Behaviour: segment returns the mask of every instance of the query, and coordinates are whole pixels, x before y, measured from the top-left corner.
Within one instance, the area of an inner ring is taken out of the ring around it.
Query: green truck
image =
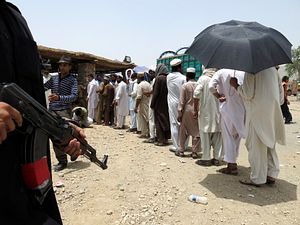
[[[187,68],[192,67],[196,69],[196,81],[202,74],[202,64],[197,60],[191,56],[187,54],[178,54],[177,55],[178,51],[184,49],[182,48],[177,51],[177,52],[173,52],[169,51],[162,54],[158,60],[157,58],[157,64],[161,63],[166,65],[169,71],[171,71],[170,61],[171,61],[176,58],[178,58],[182,60],[182,64],[183,74],[187,74],[186,73]],[[165,53],[170,53],[174,55],[170,56],[164,57]]]

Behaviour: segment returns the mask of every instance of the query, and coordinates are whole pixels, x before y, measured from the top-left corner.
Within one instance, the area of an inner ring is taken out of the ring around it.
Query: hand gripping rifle
[[[23,151],[20,152],[21,160],[21,171],[25,187],[30,191],[31,191],[35,199],[41,204],[44,200],[48,192],[53,187],[48,165],[46,144],[50,136],[53,143],[59,147],[62,148],[68,145],[69,141],[75,138],[80,142],[80,147],[85,157],[103,169],[107,169],[107,163],[108,155],[104,155],[103,159],[99,160],[96,155],[96,150],[91,146],[80,135],[67,120],[57,115],[53,115],[45,108],[18,86],[14,83],[0,85],[0,101],[5,102],[18,110],[22,115],[25,120],[23,124],[28,124],[17,130],[18,131],[27,134],[25,137],[25,143]],[[22,128],[26,128],[23,132]]]

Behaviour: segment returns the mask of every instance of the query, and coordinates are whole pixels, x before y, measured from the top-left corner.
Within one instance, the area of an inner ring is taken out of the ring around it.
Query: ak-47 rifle
[[[96,155],[96,151],[93,147],[89,145],[85,139],[81,137],[79,133],[73,128],[67,120],[57,115],[53,115],[44,107],[29,95],[15,83],[0,85],[0,100],[7,103],[18,110],[22,114],[23,118],[29,122],[34,128],[38,128],[44,131],[51,139],[56,145],[63,147],[68,145],[69,141],[75,138],[80,142],[80,146],[84,156],[94,163],[99,166],[103,169],[107,169],[107,163],[108,155],[104,155],[103,159],[99,160]]]
[[[99,160],[96,155],[96,150],[91,146],[87,142],[66,119],[63,118],[58,115],[52,115],[49,111],[30,96],[22,89],[14,83],[0,85],[0,101],[5,102],[18,110],[22,115],[25,121],[26,126],[22,126],[22,129],[17,129],[17,131],[26,134],[25,137],[24,148],[20,153],[21,164],[20,167],[25,187],[30,191],[35,199],[41,204],[44,200],[48,192],[52,186],[52,181],[48,165],[46,143],[47,143],[49,136],[54,144],[62,148],[68,145],[69,141],[75,138],[80,142],[80,147],[85,157],[103,169],[107,169],[107,163],[108,155],[104,155],[103,159]]]

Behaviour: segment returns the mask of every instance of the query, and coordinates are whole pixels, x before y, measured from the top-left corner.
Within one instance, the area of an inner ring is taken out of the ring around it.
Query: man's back
[[[199,99],[199,111],[200,125],[199,129],[205,132],[216,132],[220,131],[220,122],[219,103],[218,99],[209,91],[209,83],[211,79],[212,78],[206,75],[202,75],[197,81],[198,85],[195,90],[194,93],[194,97]]]
[[[254,75],[246,73],[244,80],[244,84],[238,88],[238,92],[240,93],[244,100],[247,114],[246,115],[246,126],[249,126],[249,123],[252,123],[255,130],[263,143],[272,148],[274,147],[276,141],[281,144],[285,144],[285,134],[282,115],[280,107],[280,95],[281,83],[278,75],[276,72],[275,68],[269,68],[258,73]]]
[[[180,97],[179,104],[179,110],[189,111],[193,111],[194,100],[193,95],[195,89],[197,85],[197,82],[194,80],[190,80],[182,85]]]
[[[177,72],[172,72],[174,73],[169,73],[167,77],[168,98],[168,100],[169,103],[174,103],[178,104],[179,99],[180,95],[180,91],[182,86],[186,81],[186,78],[181,73]]]

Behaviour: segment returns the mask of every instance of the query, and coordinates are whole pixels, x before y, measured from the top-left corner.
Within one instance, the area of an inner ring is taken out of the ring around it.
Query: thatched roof
[[[40,45],[39,44],[38,49],[42,57],[43,58],[50,59],[52,63],[53,62],[58,62],[62,55],[66,55],[72,58],[72,60],[75,64],[78,63],[92,63],[96,65],[96,71],[101,71],[105,72],[112,71],[123,71],[127,69],[133,68],[135,65],[132,63],[127,63],[121,62],[117,60],[113,60],[102,57],[87,53],[80,52],[76,52],[59,49],[46,47]]]

